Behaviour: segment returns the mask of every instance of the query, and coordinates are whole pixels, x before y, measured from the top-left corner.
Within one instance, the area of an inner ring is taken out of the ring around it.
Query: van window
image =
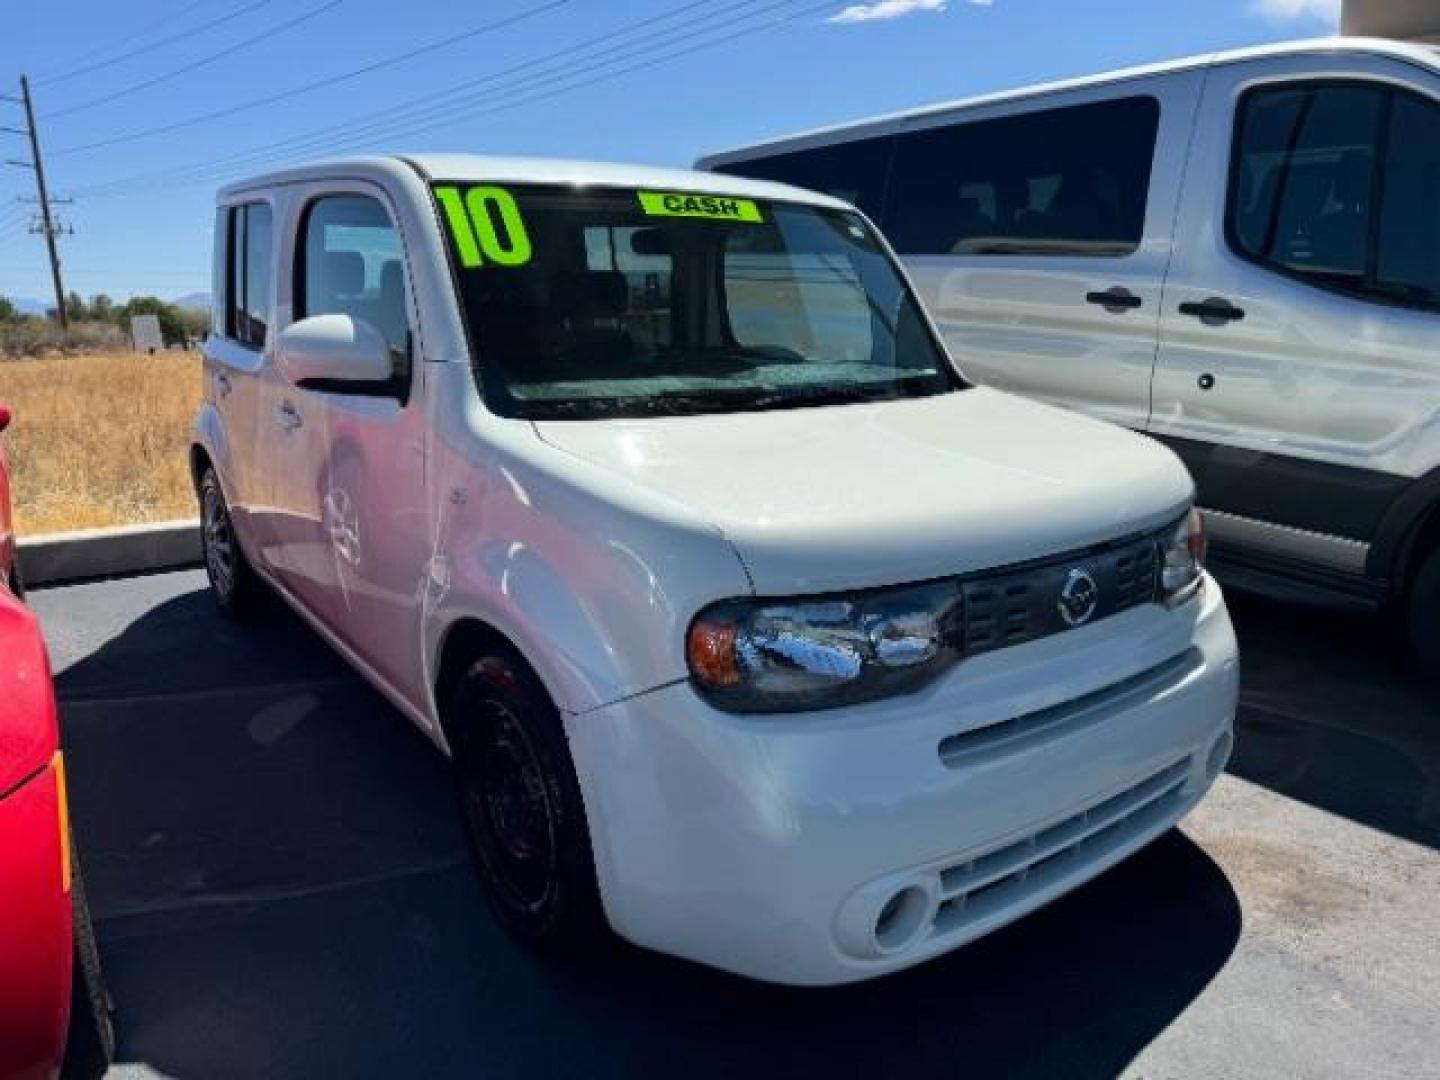
[[[1408,93],[1376,85],[1330,83],[1262,88],[1246,95],[1239,108],[1226,226],[1231,247],[1245,258],[1312,283],[1355,295],[1420,306],[1435,306],[1440,299],[1440,106]]]
[[[407,371],[410,352],[410,333],[400,237],[384,206],[372,197],[354,195],[320,197],[308,206],[303,219],[296,287],[296,318],[324,314],[345,314],[368,323],[385,337],[399,373]]]
[[[1376,283],[1388,295],[1440,307],[1440,106],[1411,95],[1395,94],[1388,137],[1388,152],[1382,180],[1378,216]]]
[[[717,172],[785,183],[824,193],[851,203],[878,221],[880,214],[894,139],[889,136],[858,140],[720,165],[715,168]]]
[[[1139,96],[915,131],[899,136],[882,219],[888,237],[900,252],[910,254],[1053,254],[1114,257],[1135,251],[1142,236],[1160,108],[1154,97]]]
[[[228,220],[223,238],[227,255],[225,262],[227,269],[224,292],[224,334],[237,342],[259,348],[266,343],[273,245],[272,240],[272,213],[268,204],[256,202],[230,208],[226,214]]]

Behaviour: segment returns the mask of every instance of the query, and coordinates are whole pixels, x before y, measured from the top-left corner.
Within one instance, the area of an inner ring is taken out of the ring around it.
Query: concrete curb
[[[203,557],[198,522],[191,519],[158,523],[47,534],[19,538],[19,557],[21,575],[28,588],[82,579],[131,574],[198,565]]]

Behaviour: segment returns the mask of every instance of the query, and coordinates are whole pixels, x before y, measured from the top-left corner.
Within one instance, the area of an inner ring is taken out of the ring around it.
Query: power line
[[[222,176],[242,164],[258,164],[326,151],[335,145],[349,145],[362,136],[366,138],[412,130],[418,120],[433,118],[436,112],[431,103],[446,102],[439,110],[451,114],[459,104],[482,97],[493,101],[496,95],[527,88],[527,84],[570,70],[577,61],[568,58],[562,65],[555,61],[581,53],[580,62],[589,62],[612,56],[602,63],[613,63],[654,48],[664,39],[680,34],[679,41],[707,31],[706,27],[682,26],[642,35],[639,39],[597,50],[595,46],[654,27],[716,0],[692,0],[660,16],[634,22],[588,40],[420,97],[303,134],[288,137],[199,165]],[[699,18],[699,23],[712,22],[762,2],[758,0],[738,0]],[[801,0],[773,0],[766,9],[796,3]],[[507,81],[509,76],[537,67],[542,70]]]
[[[450,97],[457,91],[492,82],[513,72],[546,64],[559,57],[574,54],[611,40],[669,21],[691,10],[716,0],[692,0],[660,15],[632,22],[616,29],[480,78],[464,81],[444,90],[425,94],[406,102],[356,116],[341,122],[206,161],[171,167],[86,187],[85,192],[108,191],[118,185],[151,184],[156,180],[178,175],[192,175],[202,170],[227,169],[249,161],[269,158],[280,148],[294,148],[334,139],[352,125],[399,113],[411,113],[432,101]],[[751,5],[761,0],[742,0],[729,5],[723,12]]]
[[[319,6],[252,36],[180,67],[99,97],[49,113],[46,118],[57,118],[102,105],[108,104],[118,99],[162,83],[234,54],[248,47],[268,39],[320,15],[344,2],[344,0],[329,0]]]
[[[478,109],[464,103],[473,99],[490,106],[477,111],[487,114],[590,85],[778,25],[831,5],[815,4],[789,16],[745,28],[684,49],[670,51],[639,64],[574,83],[575,77],[640,56],[657,48],[713,32],[715,27],[700,25],[758,4],[761,0],[739,0],[686,25],[596,51],[596,46],[646,28],[712,1],[698,0],[681,6],[661,16],[643,20],[496,72],[368,115],[393,118],[365,123],[365,116],[212,160],[197,162],[82,188],[86,194],[115,195],[131,187],[184,186],[233,172],[240,167],[339,148],[392,131],[412,133],[457,122]],[[543,69],[496,87],[455,99],[456,91],[495,83],[507,76],[531,68]],[[449,98],[452,106],[440,108],[445,119],[416,126],[418,115],[434,117],[435,109],[419,114],[430,102]],[[801,0],[778,0],[741,18],[750,19]],[[558,81],[572,83],[544,93],[534,94],[567,70],[572,74]],[[521,100],[505,102],[496,98],[508,92],[529,94]],[[577,70],[577,63],[586,63],[610,55],[610,59]],[[557,59],[588,51],[587,55],[555,65]]]
[[[68,80],[133,59],[231,21],[270,2],[270,0],[257,0],[223,16],[189,29],[181,31],[141,47],[111,58],[74,68],[60,74],[37,80],[37,85],[49,85]],[[177,18],[201,5],[197,3],[189,6],[172,18]]]
[[[117,48],[125,48],[135,42],[143,40],[151,31],[172,23],[214,0],[194,0],[180,10],[143,24],[132,33],[118,41],[108,40],[72,58],[69,63],[80,64],[98,56],[102,56]],[[34,83],[41,86],[53,77],[63,77],[54,75],[65,65],[57,65],[54,67],[42,69]]]
[[[535,8],[477,26],[457,35],[450,35],[404,52],[390,56],[337,75],[317,80],[297,87],[158,126],[120,134],[89,143],[65,147],[52,151],[52,156],[88,151],[170,132],[300,96],[321,89],[325,89],[432,52],[451,47],[478,36],[504,29],[569,4],[575,0],[552,0]]]

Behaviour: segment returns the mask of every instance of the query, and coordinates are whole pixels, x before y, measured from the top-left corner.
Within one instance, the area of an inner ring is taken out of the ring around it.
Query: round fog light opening
[[[921,929],[929,906],[927,895],[921,887],[909,886],[898,891],[887,900],[877,916],[874,929],[875,941],[884,952],[892,952],[903,948],[912,943]]]

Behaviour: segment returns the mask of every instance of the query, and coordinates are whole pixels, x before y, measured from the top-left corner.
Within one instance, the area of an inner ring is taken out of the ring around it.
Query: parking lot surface
[[[117,1013],[119,1077],[906,1075],[1440,1077],[1440,702],[1390,659],[1394,646],[1375,620],[1231,598],[1243,649],[1244,679],[1236,757],[1211,798],[1177,831],[1065,900],[942,960],[879,982],[825,991],[772,988],[624,947],[589,958],[538,959],[513,945],[494,927],[470,873],[443,758],[296,619],[278,610],[243,628],[217,616],[197,571],[41,590],[32,597],[47,629],[62,699],[75,829]]]

